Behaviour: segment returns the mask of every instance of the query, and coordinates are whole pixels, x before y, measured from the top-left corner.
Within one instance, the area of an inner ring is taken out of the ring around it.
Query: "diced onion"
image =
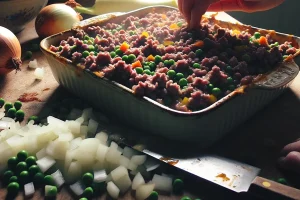
[[[145,162],[147,157],[145,156],[147,155],[134,155],[133,157],[132,155],[131,161],[137,165],[141,165]]]
[[[120,191],[120,190],[114,183],[110,181],[110,182],[107,183],[107,191],[111,198],[112,197],[114,199],[118,199]]]
[[[38,79],[40,80],[43,79],[44,75],[44,68],[36,68],[34,72],[34,74],[37,80]]]
[[[43,158],[36,161],[36,162],[38,166],[42,172],[45,172],[53,166],[56,162],[54,159],[49,156],[47,156],[43,157]]]
[[[105,170],[97,170],[99,171],[94,171],[94,182],[98,183],[105,182],[107,178],[107,174]]]
[[[34,69],[38,68],[37,61],[35,58],[34,60],[30,61],[28,65],[29,68]]]
[[[170,177],[166,177],[155,174],[152,179],[152,181],[155,185],[155,189],[161,191],[170,193],[172,190],[172,179]]]
[[[34,184],[31,182],[24,185],[24,193],[26,197],[28,197],[32,196],[35,192]]]
[[[132,189],[135,190],[141,185],[145,184],[145,181],[140,172],[138,172],[135,176],[132,182]]]
[[[51,175],[53,178],[55,183],[58,188],[62,186],[65,182],[65,181],[61,172],[59,171],[61,170],[58,170],[56,171],[52,174]]]
[[[155,186],[155,184],[151,183],[147,183],[149,184],[144,184],[139,186],[136,191],[136,199],[139,200],[144,200],[148,198],[153,190]]]
[[[84,191],[84,187],[82,183],[81,185],[81,182],[77,181],[79,182],[76,182],[73,184],[69,186],[71,190],[76,196],[80,196],[82,195]]]

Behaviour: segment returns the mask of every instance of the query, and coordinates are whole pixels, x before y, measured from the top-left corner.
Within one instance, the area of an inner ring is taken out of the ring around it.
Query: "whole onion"
[[[15,69],[19,70],[22,64],[21,57],[21,46],[19,41],[15,35],[11,31],[4,27],[0,26],[0,76],[8,73],[14,69]]]
[[[41,10],[37,16],[35,23],[35,27],[36,31],[39,36],[39,37],[44,38],[57,33],[67,30],[72,28],[73,24],[78,22],[81,20],[81,16],[72,8],[71,7],[64,4],[56,3],[58,4],[52,4],[45,7]]]

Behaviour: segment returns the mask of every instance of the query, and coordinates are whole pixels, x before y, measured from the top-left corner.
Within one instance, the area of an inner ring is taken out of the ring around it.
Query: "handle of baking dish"
[[[72,28],[74,29],[75,28],[79,28],[87,26],[96,22],[101,22],[99,21],[110,19],[110,18],[118,16],[124,14],[123,12],[113,12],[111,13],[107,13],[100,15],[99,15],[86,19],[74,24]]]
[[[276,69],[266,75],[261,79],[253,84],[255,88],[270,89],[275,89],[280,88],[285,86],[290,82],[298,75],[299,71],[299,67],[296,63],[296,62],[292,60],[293,61],[289,61],[281,63]]]

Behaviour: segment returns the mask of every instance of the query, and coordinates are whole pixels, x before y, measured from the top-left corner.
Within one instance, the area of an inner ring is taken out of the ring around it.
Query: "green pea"
[[[171,66],[169,64],[169,60],[164,60],[164,66],[168,66],[166,67]]]
[[[82,196],[89,198],[91,198],[92,197],[94,192],[92,187],[89,187],[85,188],[85,190],[83,192]]]
[[[45,188],[45,196],[51,197],[55,197],[57,194],[57,187],[55,186],[50,185],[46,185]]]
[[[155,76],[155,71],[154,73],[153,71],[149,74],[153,76],[154,74]]]
[[[175,61],[172,59],[169,60],[169,65],[171,66],[175,64]]]
[[[150,62],[149,64],[151,71],[155,71],[155,70],[157,66],[154,62]]]
[[[115,58],[116,57],[116,53],[114,52],[110,52],[110,54],[111,58]]]
[[[39,124],[40,122],[40,120],[38,116],[33,116],[35,115],[31,116],[28,118],[28,123],[30,121],[34,121],[34,124]]]
[[[12,157],[8,159],[7,164],[10,169],[15,169],[16,165],[18,164],[18,160],[17,157]]]
[[[114,34],[118,31],[114,29],[110,32],[113,34]]]
[[[158,200],[158,193],[156,191],[152,191],[150,195],[147,199],[148,200]]]
[[[61,51],[62,51],[63,47],[61,46],[59,46],[58,50]]]
[[[126,55],[122,56],[122,60],[126,62],[127,64],[128,62],[128,57],[129,56]]]
[[[82,181],[86,186],[90,186],[92,184],[94,177],[92,173],[85,173],[82,177]]]
[[[131,36],[136,34],[134,31],[130,31],[129,34]]]
[[[33,180],[34,184],[37,186],[39,186],[43,184],[44,179],[44,175],[40,172],[39,172],[35,174]]]
[[[143,72],[143,68],[139,67],[136,67],[135,70],[137,74],[142,74]]]
[[[188,82],[187,83],[187,79],[183,78],[182,77],[179,81],[179,85],[182,87],[187,86]]]
[[[195,53],[197,57],[201,57],[203,53],[202,49],[197,49],[195,52]]]
[[[156,55],[154,59],[154,62],[157,64],[161,62],[162,60],[161,56],[157,55]]]
[[[8,102],[6,102],[4,106],[4,108],[6,112],[11,108],[13,108],[13,107],[12,103]]]
[[[254,35],[255,39],[259,39],[261,36],[262,35],[258,32],[255,32]]]
[[[19,110],[17,111],[15,116],[17,121],[23,121],[25,116],[25,114],[23,110]]]
[[[55,183],[53,177],[51,175],[48,175],[44,176],[44,181],[43,181],[45,185],[50,185],[55,186]]]
[[[182,27],[183,23],[184,22],[179,22],[178,21],[177,26]]]
[[[187,196],[185,196],[180,199],[182,200],[191,200],[191,198]]]
[[[3,176],[3,180],[6,184],[13,175],[14,177],[14,175],[13,171],[9,170],[8,170],[4,172]]]
[[[115,51],[121,48],[120,47],[118,44],[114,49]]]
[[[25,59],[31,59],[33,54],[31,51],[26,51],[25,54]]]
[[[23,150],[19,152],[18,151],[17,157],[18,161],[25,161],[26,160],[28,156],[28,152],[24,150]]]
[[[221,94],[221,90],[218,88],[216,87],[212,89],[212,94],[216,96],[219,96]]]
[[[235,86],[233,85],[229,85],[228,88],[228,90],[233,91],[235,90]]]
[[[83,51],[82,56],[85,58],[90,55],[90,52],[88,51]]]
[[[228,77],[227,80],[227,84],[230,84],[228,85],[233,84],[233,78],[232,77]]]
[[[25,184],[29,182],[29,175],[28,171],[22,171],[19,176],[20,182],[23,184]]]
[[[277,43],[276,41],[273,45],[276,47],[280,46],[279,45],[278,41]]]
[[[176,79],[179,80],[182,78],[184,78],[184,75],[181,73],[177,73],[176,75]]]
[[[10,194],[15,194],[19,192],[19,184],[16,182],[11,182],[7,187],[7,192]]]
[[[130,54],[128,57],[128,62],[132,63],[133,62],[135,61],[136,57],[134,54]]]
[[[0,98],[0,108],[2,108],[5,103],[5,100],[2,98]]]
[[[9,183],[14,182],[18,182],[18,177],[17,176],[13,176],[9,179]]]
[[[149,69],[145,69],[143,72],[148,75],[151,75],[151,71]]]
[[[200,68],[202,66],[198,63],[194,63],[193,66],[193,68]]]
[[[144,66],[143,67],[144,70],[149,70],[150,71],[151,70],[150,66],[146,65]]]
[[[284,55],[283,58],[284,59],[288,58],[288,55]]]
[[[94,51],[95,49],[96,48],[92,45],[89,45],[88,47],[89,51]]]
[[[84,38],[84,40],[89,40],[91,38],[87,35],[85,35]]]
[[[251,57],[247,54],[245,54],[242,56],[242,60],[248,62],[252,61],[251,60]]]
[[[87,198],[83,197],[83,198],[78,199],[80,200],[89,200]]]
[[[29,167],[36,164],[36,158],[34,156],[31,156],[27,157],[27,159],[25,161]]]
[[[14,108],[10,108],[7,112],[6,114],[8,118],[9,117],[14,119],[15,117],[16,111],[18,111]]]
[[[208,84],[207,88],[210,93],[214,87],[213,84]]]
[[[118,48],[115,52],[117,55],[122,56],[123,55],[123,51],[119,49]]]
[[[279,183],[286,185],[288,185],[288,183],[286,179],[284,178],[280,178],[276,181]]]
[[[176,72],[173,70],[169,70],[167,73],[167,74],[170,78],[174,78],[176,76]]]
[[[22,102],[18,101],[15,101],[14,103],[14,107],[17,111],[18,110],[22,107]]]
[[[16,171],[19,173],[23,171],[27,170],[27,166],[26,162],[22,161],[23,162],[19,162],[16,166]]]
[[[227,66],[225,70],[227,73],[232,73],[233,70],[231,66]]]
[[[179,194],[183,192],[184,186],[184,184],[182,180],[180,179],[175,179],[173,182],[173,191],[175,194]]]
[[[34,164],[35,165],[32,165],[30,166],[28,171],[29,171],[30,176],[32,176],[32,177],[39,172],[40,172],[40,170],[38,166]]]

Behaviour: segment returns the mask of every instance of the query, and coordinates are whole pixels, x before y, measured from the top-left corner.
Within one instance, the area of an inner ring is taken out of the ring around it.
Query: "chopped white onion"
[[[105,182],[107,178],[107,174],[105,170],[97,170],[99,171],[94,171],[94,182],[98,183]]]
[[[33,182],[29,182],[31,183],[28,183],[24,185],[24,191],[25,197],[28,197],[32,196],[35,192],[35,190]]]
[[[0,112],[0,118],[1,120],[4,116],[5,118],[5,112],[1,111]]]
[[[77,181],[79,182],[76,182],[73,184],[69,186],[72,192],[77,196],[81,196],[83,194],[84,190],[84,186],[81,182]]]
[[[130,161],[127,157],[121,155],[120,158],[120,165],[125,167],[128,168]]]
[[[61,172],[59,171],[61,170],[58,170],[56,171],[52,174],[50,175],[52,176],[55,183],[58,188],[62,186],[65,182],[65,181]]]
[[[37,159],[41,159],[46,156],[47,156],[46,148],[47,147],[43,148],[39,151],[36,153],[36,155]]]
[[[107,144],[108,136],[108,134],[106,132],[102,131],[98,133],[97,133],[95,137],[96,138],[103,144]]]
[[[149,184],[144,184],[139,186],[136,191],[136,199],[139,200],[144,200],[148,198],[153,190],[155,186],[155,184],[151,183],[147,183]]]
[[[38,68],[37,61],[35,58],[34,60],[30,61],[28,65],[29,68],[34,69]]]
[[[131,162],[135,163],[137,165],[142,165],[146,160],[147,156],[145,155],[135,155],[131,157]]]
[[[56,162],[53,158],[49,156],[47,156],[43,157],[43,158],[36,161],[37,164],[40,169],[43,173],[45,172],[53,166]]]
[[[81,176],[82,170],[81,164],[77,161],[74,161],[73,163],[72,161],[68,169],[67,176],[68,177],[66,177],[69,182],[71,182],[77,179]]]
[[[94,137],[98,128],[98,122],[94,121],[96,120],[90,119],[89,118],[88,127],[88,135],[89,135]]]
[[[81,123],[80,123],[76,121],[68,121],[68,127],[71,132],[75,135],[79,135],[80,133],[80,131]]]
[[[107,191],[111,198],[112,197],[114,199],[118,199],[120,191],[120,190],[114,183],[110,181],[110,182],[107,183]]]
[[[126,174],[120,178],[116,180],[113,180],[113,181],[120,190],[121,193],[123,194],[131,187],[132,183],[132,182],[128,174],[128,171],[127,174]]]
[[[11,125],[12,122],[11,122],[0,120],[0,130],[8,129]]]
[[[143,177],[139,171],[135,176],[132,182],[132,189],[135,190],[141,185],[145,184],[145,181]]]
[[[155,189],[161,191],[170,193],[172,190],[172,178],[168,177],[166,177],[155,174],[152,179],[152,181],[155,185]]]
[[[139,153],[135,150],[129,147],[125,147],[123,150],[123,156],[128,157],[126,158],[132,159],[130,158],[134,155],[138,155]]]
[[[128,174],[128,170],[124,167],[122,166],[120,166],[118,167],[111,172],[112,179],[114,182],[122,177],[127,174]]]
[[[34,72],[34,74],[37,80],[38,78],[39,80],[43,79],[44,75],[44,68],[43,67],[41,68],[36,68]]]
[[[84,121],[88,121],[92,116],[93,112],[93,109],[91,108],[87,108],[85,109],[84,109],[82,113],[82,118],[83,116]]]

